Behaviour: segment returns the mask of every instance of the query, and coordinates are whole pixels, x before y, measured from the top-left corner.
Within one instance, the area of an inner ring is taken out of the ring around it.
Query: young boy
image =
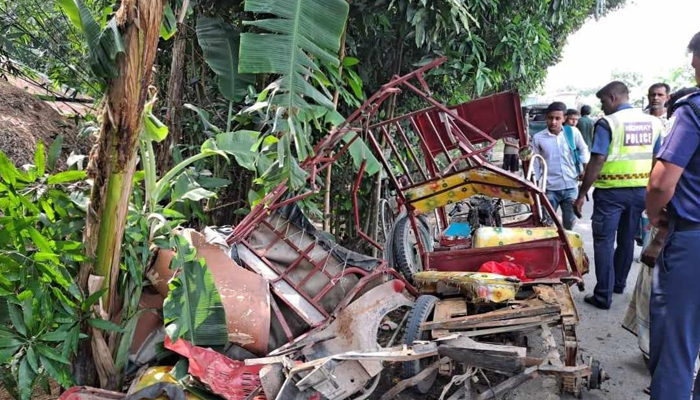
[[[573,228],[575,217],[573,210],[573,203],[578,195],[578,181],[589,159],[589,150],[579,130],[574,126],[564,126],[567,108],[565,104],[560,102],[553,102],[547,109],[546,118],[547,128],[534,135],[532,142],[532,153],[541,155],[547,163],[547,189],[546,193],[549,201],[555,211],[561,206],[562,210],[562,221],[565,229],[569,230]]]

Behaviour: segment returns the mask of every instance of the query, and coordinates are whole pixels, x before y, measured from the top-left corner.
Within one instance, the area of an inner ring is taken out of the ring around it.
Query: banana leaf
[[[340,47],[340,41],[348,15],[349,6],[345,0],[246,0],[245,11],[275,16],[243,23],[261,29],[266,33],[245,33],[241,34],[239,73],[252,73],[279,74],[280,78],[272,85],[274,95],[271,100],[273,104],[283,106],[292,114],[297,109],[309,108],[308,99],[312,99],[317,103],[331,109],[333,105],[329,95],[323,93],[311,84],[306,78],[314,72],[321,74],[313,59],[337,66],[339,64],[336,56]]]
[[[84,34],[90,51],[90,66],[93,73],[99,77],[106,78],[113,78],[119,75],[116,63],[116,58],[119,53],[124,52],[123,42],[114,17],[109,21],[103,31],[100,25],[89,10],[81,0],[58,0],[58,3],[64,12],[77,29]]]
[[[166,327],[166,332],[173,341],[182,338],[194,344],[201,346],[208,346],[225,345],[228,341],[225,312],[212,275],[202,259],[197,259],[195,251],[183,236],[177,235],[173,238],[176,254],[171,263],[171,269],[180,268],[180,274],[170,284],[170,290],[164,304],[163,310]]]
[[[205,61],[217,76],[219,89],[223,96],[228,100],[237,102],[243,100],[247,92],[247,86],[254,83],[254,79],[251,75],[239,74],[238,69],[239,34],[232,26],[217,18],[202,17],[197,20],[196,30],[199,43],[203,50]]]

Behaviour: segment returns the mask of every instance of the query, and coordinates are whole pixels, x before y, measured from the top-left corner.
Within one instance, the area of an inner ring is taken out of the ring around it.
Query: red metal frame
[[[549,214],[555,215],[543,192],[532,183],[490,164],[483,155],[495,146],[496,140],[509,135],[518,137],[523,147],[527,142],[518,96],[514,93],[503,93],[453,107],[447,107],[433,98],[424,77],[425,72],[444,62],[442,57],[404,76],[395,77],[316,145],[312,156],[303,161],[300,166],[307,174],[307,191],[287,199],[283,197],[288,190],[286,181],[281,183],[263,198],[235,228],[227,240],[230,245],[237,244],[244,245],[279,276],[271,282],[284,281],[291,286],[325,318],[324,322],[316,324],[306,321],[313,328],[324,326],[374,280],[388,278],[405,280],[382,259],[373,271],[350,267],[335,275],[327,272],[323,266],[328,259],[315,261],[309,255],[317,244],[313,243],[305,248],[300,248],[266,220],[272,212],[316,193],[320,190],[315,184],[318,173],[328,168],[349,150],[350,145],[359,138],[363,138],[383,167],[391,183],[397,190],[397,202],[408,211],[412,228],[417,231],[416,213],[404,192],[408,189],[475,168],[479,168],[507,177],[532,196],[539,199]],[[533,268],[536,277],[579,280],[581,276],[575,265],[574,257],[561,224],[554,218],[560,238],[526,245],[507,246],[506,250],[527,254],[528,259],[537,264],[538,254],[544,264],[555,267],[544,270]],[[442,270],[469,270],[471,266],[464,266],[466,258],[475,260],[480,256],[493,258],[498,257],[499,249],[453,249],[428,253],[420,235],[416,235],[419,250],[424,262],[424,268]],[[299,255],[286,269],[277,268],[274,263],[265,258],[265,249],[257,251],[247,242],[252,232],[265,226],[277,237],[267,248],[283,241]],[[379,112],[384,101],[403,92],[416,96],[428,104],[425,108],[386,120],[379,120]],[[330,313],[321,306],[321,300],[331,291],[338,280],[349,274],[358,275],[359,281]],[[381,249],[380,245],[360,229],[360,217],[357,197],[367,164],[365,160],[361,165],[353,186],[354,221],[358,234],[374,246]],[[330,281],[313,297],[305,292],[303,287],[313,276],[322,273]],[[305,261],[314,267],[298,284],[291,280],[289,274]],[[288,339],[292,340],[291,330],[274,300],[271,307],[282,324]],[[386,144],[390,150],[389,159],[397,160],[401,174],[397,177],[379,142]],[[533,210],[533,216],[519,225],[535,226],[540,219],[537,210]],[[447,215],[443,206],[438,211],[441,226],[446,227]],[[293,310],[295,309],[273,286],[273,292]],[[412,143],[406,129],[412,129],[418,143]],[[415,294],[415,289],[407,284],[406,289]],[[441,168],[440,157],[448,160]],[[565,259],[574,267],[568,271]],[[347,134],[353,135],[348,140],[342,141]],[[460,260],[457,268],[454,260]]]

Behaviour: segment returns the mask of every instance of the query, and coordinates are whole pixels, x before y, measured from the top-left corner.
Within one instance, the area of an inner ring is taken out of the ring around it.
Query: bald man
[[[591,186],[595,186],[593,201],[592,229],[594,244],[595,267],[597,283],[593,293],[584,297],[586,302],[600,309],[610,309],[613,293],[623,293],[633,258],[634,248],[634,239],[638,222],[645,207],[645,192],[653,159],[653,144],[663,131],[663,125],[659,119],[629,105],[629,90],[623,82],[614,81],[602,88],[596,95],[600,99],[605,116],[596,123],[590,161],[586,170],[578,197],[574,203],[574,210],[580,218],[585,196]]]

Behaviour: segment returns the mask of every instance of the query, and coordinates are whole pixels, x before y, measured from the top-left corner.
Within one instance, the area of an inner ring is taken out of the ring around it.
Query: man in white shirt
[[[535,134],[531,143],[532,153],[541,155],[546,161],[548,168],[546,194],[555,212],[560,205],[562,209],[562,221],[565,229],[569,230],[573,228],[575,217],[573,210],[573,203],[578,195],[578,182],[590,158],[589,150],[579,130],[573,126],[564,126],[567,108],[563,102],[554,102],[547,107],[546,118],[547,128]]]

